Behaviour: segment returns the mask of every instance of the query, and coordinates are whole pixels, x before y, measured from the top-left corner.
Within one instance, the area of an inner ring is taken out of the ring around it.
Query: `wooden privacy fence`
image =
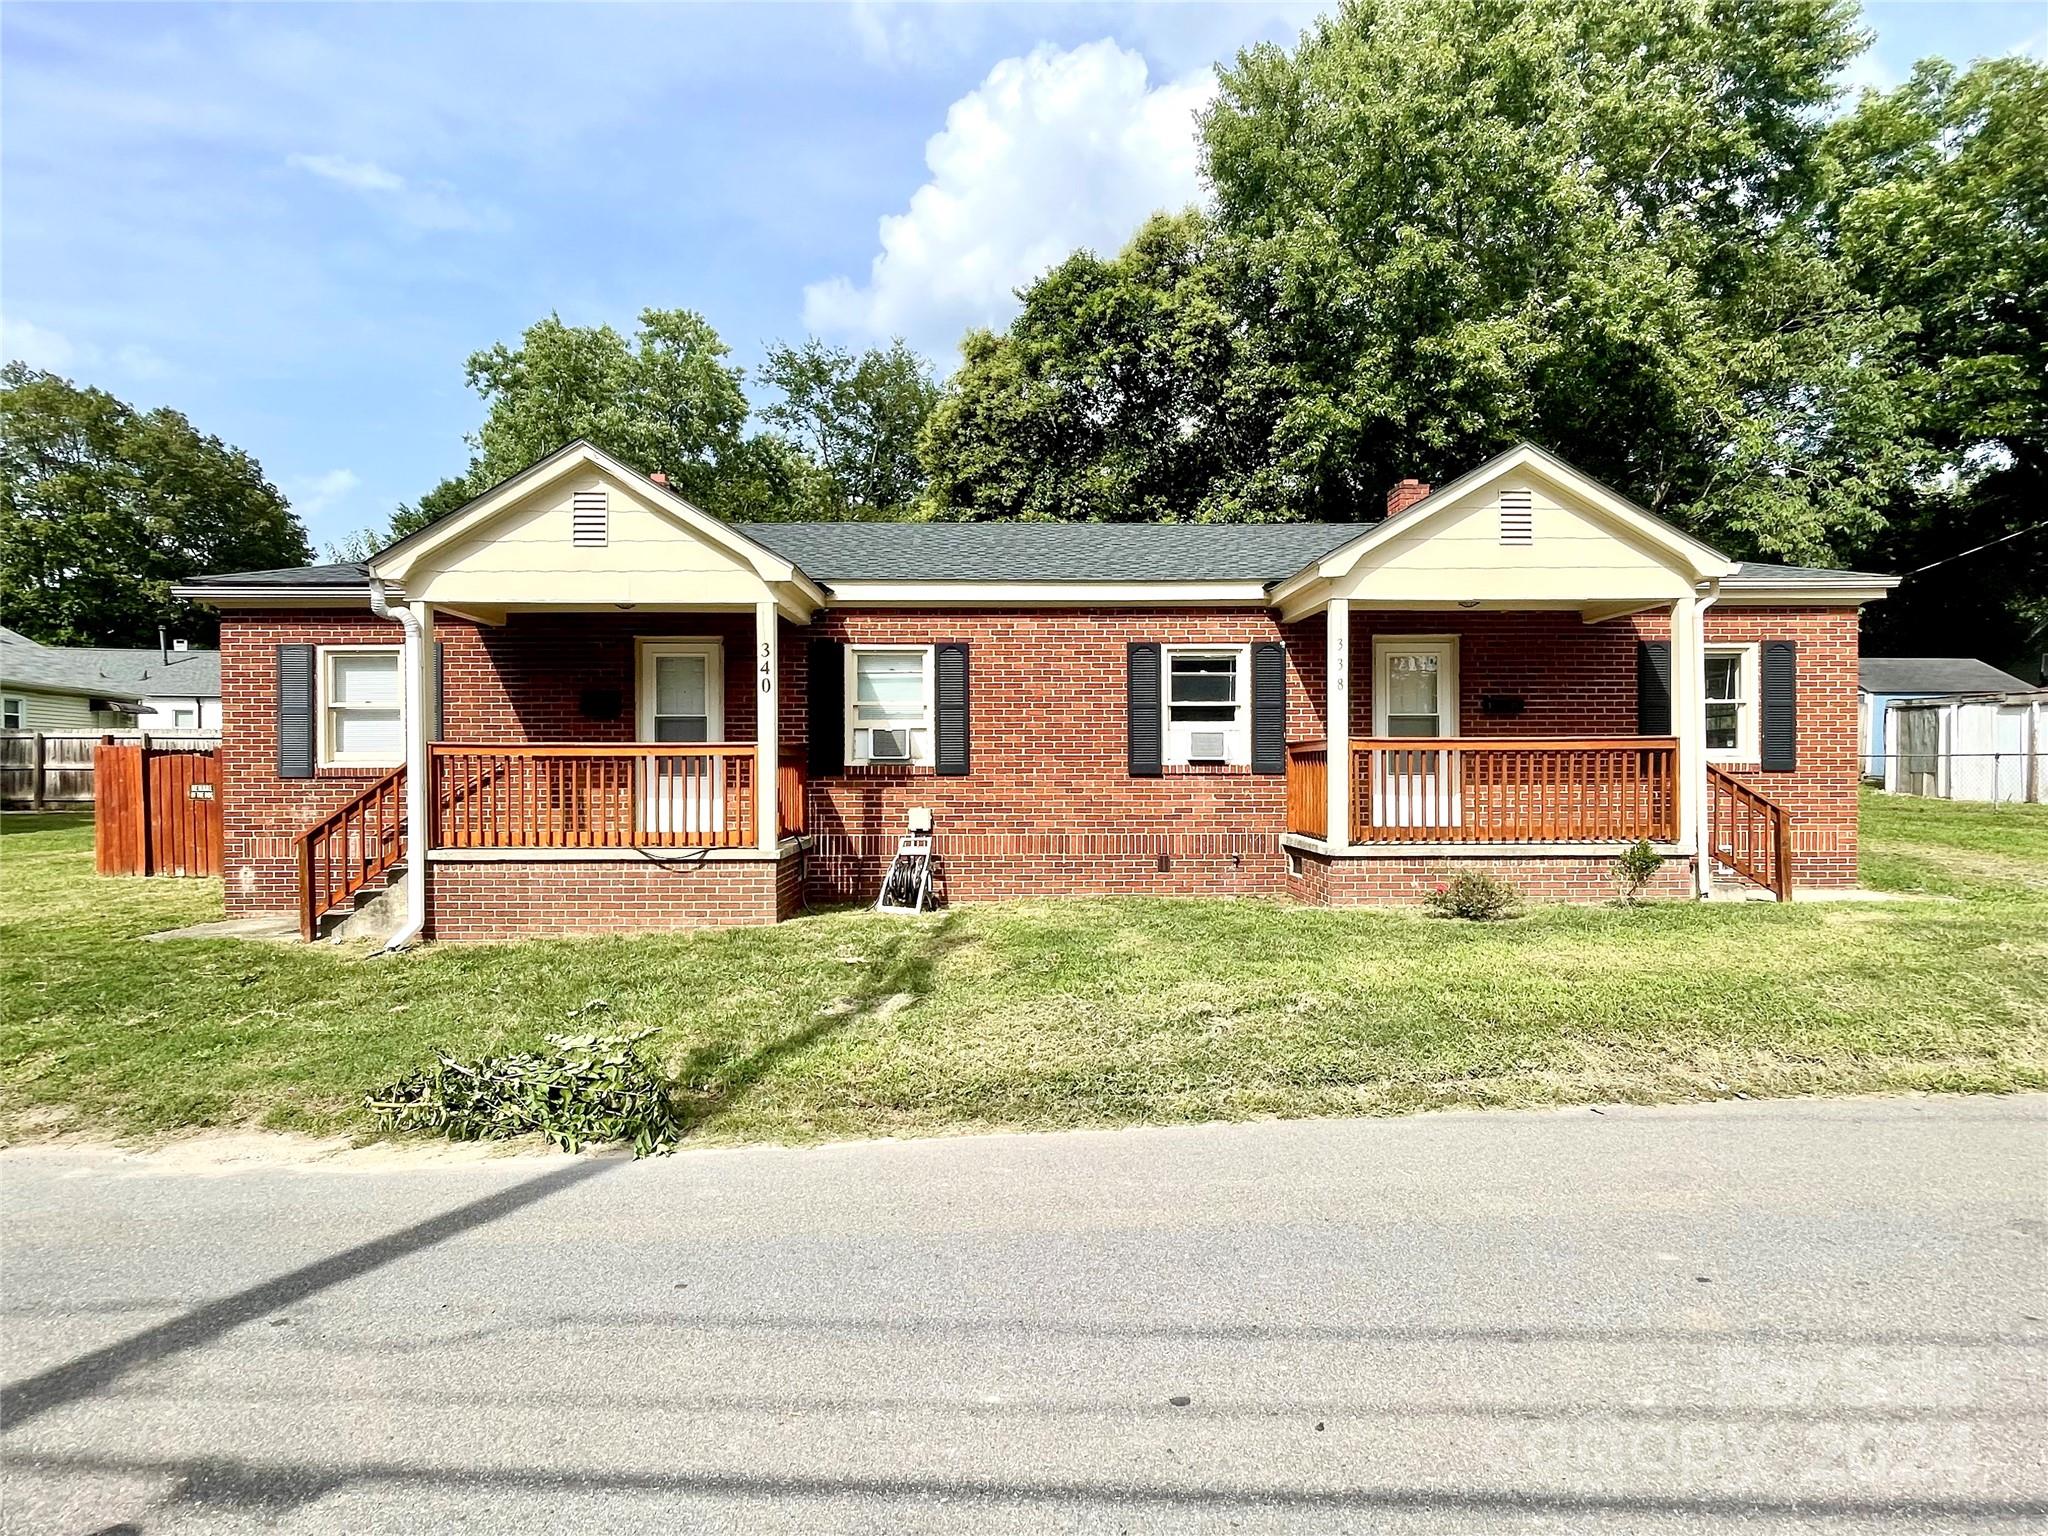
[[[217,751],[168,750],[137,745],[101,744],[94,751],[96,867],[101,875],[213,876],[222,873],[224,859]]]
[[[0,732],[0,804],[10,809],[50,810],[83,809],[93,805],[95,776],[94,755],[96,747],[107,742],[161,750],[208,751],[218,747],[218,733],[105,732],[94,730],[51,732],[18,730]]]

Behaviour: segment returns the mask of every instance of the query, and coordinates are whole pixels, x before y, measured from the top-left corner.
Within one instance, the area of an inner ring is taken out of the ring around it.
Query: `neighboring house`
[[[2022,688],[2018,691],[1944,695],[1925,699],[1893,698],[1883,713],[1883,787],[1890,792],[1965,801],[2048,802],[2048,689]]]
[[[1928,700],[1974,694],[2025,691],[2031,686],[2024,681],[1974,657],[1916,658],[1866,657],[1859,662],[1859,735],[1863,743],[1865,776],[1880,783],[1886,779],[1885,748],[1887,705],[1896,700]]]
[[[128,729],[134,727],[143,702],[132,688],[103,675],[96,663],[74,650],[43,646],[10,629],[0,628],[0,730],[49,732]]]
[[[1604,898],[1617,849],[1645,836],[1667,853],[1663,891],[1706,892],[1720,860],[1762,865],[1784,820],[1790,879],[1817,888],[1855,883],[1857,812],[1857,610],[1895,584],[1889,576],[1735,563],[1534,446],[1516,447],[1437,490],[1404,481],[1378,520],[1349,525],[729,524],[579,441],[362,563],[220,575],[179,591],[222,612],[227,893],[231,913],[344,908],[409,839],[405,901],[429,934],[451,939],[776,921],[810,897],[872,896],[912,807],[931,809],[953,898],[1100,893],[1265,894],[1321,903],[1410,902],[1459,869],[1496,872],[1538,899]]]
[[[172,641],[163,646],[151,648],[62,647],[64,654],[83,659],[98,670],[99,675],[137,695],[143,705],[136,724],[145,731],[173,734],[188,732],[210,734],[219,732],[221,717],[220,655],[216,650],[192,648],[185,641]]]

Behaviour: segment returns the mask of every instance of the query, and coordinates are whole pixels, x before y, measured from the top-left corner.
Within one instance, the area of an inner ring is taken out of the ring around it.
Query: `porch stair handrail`
[[[407,846],[405,803],[406,770],[402,766],[387,773],[302,832],[298,840],[301,937],[309,943],[317,936],[319,922],[406,858]]]
[[[1707,768],[1710,857],[1772,893],[1780,903],[1791,900],[1791,852],[1790,817],[1786,809],[1723,768],[1710,764]]]

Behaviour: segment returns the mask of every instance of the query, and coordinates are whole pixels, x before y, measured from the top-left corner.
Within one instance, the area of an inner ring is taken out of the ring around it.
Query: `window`
[[[1705,743],[1708,759],[1724,761],[1753,761],[1757,759],[1755,686],[1756,672],[1756,648],[1752,646],[1708,648],[1705,654]]]
[[[924,646],[849,647],[849,761],[858,764],[930,764],[932,760],[932,649]]]
[[[24,728],[25,714],[25,701],[18,697],[6,697],[0,704],[0,727],[9,730],[19,730]]]
[[[190,707],[176,707],[172,710],[171,723],[174,729],[195,729],[198,723],[196,711]]]
[[[1168,647],[1164,761],[1171,765],[1216,763],[1249,764],[1248,695],[1248,646],[1226,647]]]
[[[324,766],[393,766],[403,761],[405,753],[401,721],[400,648],[395,646],[327,647],[320,651],[320,763]]]

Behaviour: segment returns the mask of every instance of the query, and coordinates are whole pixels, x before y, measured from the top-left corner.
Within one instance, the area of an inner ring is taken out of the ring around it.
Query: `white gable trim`
[[[764,582],[793,586],[813,610],[824,605],[825,592],[792,563],[685,500],[669,488],[642,475],[586,441],[578,440],[495,486],[461,508],[378,553],[367,564],[376,578],[401,581],[430,555],[479,534],[493,520],[548,485],[580,473],[595,472],[616,482],[621,491],[674,520],[681,528],[746,565]]]
[[[1732,576],[1739,565],[1703,543],[1644,511],[1596,480],[1532,444],[1524,443],[1499,455],[1483,466],[1435,491],[1406,511],[1385,519],[1274,587],[1273,601],[1287,610],[1298,606],[1295,600],[1320,583],[1348,577],[1373,551],[1394,540],[1410,538],[1475,501],[1501,478],[1521,471],[1533,476],[1614,527],[1616,534],[1645,546],[1660,560],[1693,583]]]

